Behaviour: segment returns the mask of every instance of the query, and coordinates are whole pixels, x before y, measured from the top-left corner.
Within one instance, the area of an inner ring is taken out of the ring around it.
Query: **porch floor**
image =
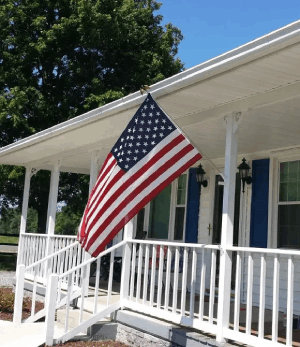
[[[271,340],[272,338],[271,334],[272,330],[272,310],[266,309],[265,312],[265,325],[264,323],[265,338]],[[284,314],[279,311],[278,324],[278,342],[285,344],[286,329],[284,325]],[[259,308],[255,306],[252,306],[252,318],[251,335],[258,335],[258,326]],[[98,303],[99,306],[105,306],[107,299],[107,291],[103,288],[107,288],[107,281],[101,281],[99,290]],[[246,320],[246,304],[240,304],[240,318],[239,322],[240,332],[245,332]],[[118,301],[120,298],[119,291],[120,293],[120,283],[113,282],[113,291],[111,297],[111,303]],[[300,330],[293,330],[293,346],[300,347]],[[208,315],[209,309],[209,297],[205,295],[204,312],[204,321]],[[233,329],[234,315],[233,317],[234,307],[234,302],[231,300],[230,309],[230,328]],[[189,316],[190,298],[190,293],[187,291],[186,300],[186,315]],[[177,303],[177,312],[181,313],[181,292],[178,290]],[[168,311],[172,311],[171,305],[173,301],[173,292],[170,290],[169,297],[169,302]],[[91,300],[87,300],[84,308],[90,311],[94,304]],[[216,295],[214,309],[214,315],[213,315],[215,323],[217,322],[217,297]],[[195,300],[195,312],[200,312],[199,311],[199,297],[196,293]],[[161,309],[163,310],[165,306],[164,301],[165,294],[163,291],[161,303]],[[153,306],[157,308],[157,289],[155,292]],[[146,305],[149,306],[150,291],[148,289],[147,296]],[[89,296],[93,296],[94,288],[90,286],[89,290]],[[132,300],[136,301],[136,292]],[[141,298],[143,290],[141,285]],[[142,303],[140,298],[137,302]],[[198,318],[196,313],[194,317]],[[80,303],[77,304],[80,308]],[[94,284],[90,282],[90,285]]]

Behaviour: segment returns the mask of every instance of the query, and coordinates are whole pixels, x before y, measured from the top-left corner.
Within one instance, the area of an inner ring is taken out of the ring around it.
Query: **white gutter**
[[[295,22],[223,54],[155,84],[150,87],[151,94],[156,98],[162,97],[172,92],[176,91],[237,67],[244,64],[280,50],[296,43],[300,43],[300,20]],[[139,106],[145,98],[138,91],[125,97],[93,110],[28,137],[0,149],[0,156],[5,155],[12,152],[58,135],[76,128],[106,117],[125,110]]]

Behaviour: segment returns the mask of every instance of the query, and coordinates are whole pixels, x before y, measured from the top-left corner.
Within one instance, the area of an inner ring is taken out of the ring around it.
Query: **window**
[[[188,174],[183,174],[153,199],[145,208],[145,216],[146,222],[144,223],[146,231],[148,228],[148,238],[167,240],[183,241],[185,233],[186,206],[187,200],[187,188]]]
[[[300,160],[295,161],[285,162],[280,163],[279,193],[278,204],[278,247],[291,248],[300,248]]]

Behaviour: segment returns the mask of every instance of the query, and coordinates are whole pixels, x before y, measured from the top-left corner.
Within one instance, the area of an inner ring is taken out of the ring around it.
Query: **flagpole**
[[[164,111],[164,110],[159,103],[155,100],[157,104],[164,113],[173,123],[176,127],[178,131],[184,135],[193,145],[194,147],[198,149],[197,145],[194,142],[190,137],[183,132],[181,128],[177,125],[176,121],[169,116],[167,112]],[[224,174],[221,172],[220,171],[208,157],[204,155],[202,151],[199,150],[200,153],[203,158],[203,159],[207,160],[210,165],[218,172],[223,179],[224,179]],[[147,93],[147,95],[151,93],[147,91],[149,88],[145,89],[144,89]]]

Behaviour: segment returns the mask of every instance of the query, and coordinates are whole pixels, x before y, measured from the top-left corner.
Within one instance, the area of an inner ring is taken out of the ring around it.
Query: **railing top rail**
[[[220,246],[218,245],[205,244],[185,243],[174,242],[164,241],[147,240],[143,240],[133,239],[132,240],[128,240],[128,242],[144,244],[160,245],[165,246],[184,247],[196,248],[215,249],[220,250]]]
[[[28,266],[28,267],[24,270],[27,271],[44,262],[48,260],[61,253],[62,253],[68,249],[76,246],[80,243],[78,241],[70,245],[65,247],[54,253],[43,258]]]
[[[30,236],[46,237],[49,235],[45,234],[31,233],[21,233],[20,236],[27,236],[25,237]]]
[[[257,253],[274,254],[292,256],[300,256],[300,250],[279,249],[264,248],[244,247],[230,246],[232,247],[226,247],[226,250],[231,251],[238,251],[252,253]]]
[[[84,267],[84,266],[88,265],[98,259],[102,257],[116,249],[122,246],[128,242],[124,240],[119,243],[100,253],[97,257],[93,258],[90,259],[82,263],[60,275],[59,278],[60,279],[67,276],[72,273],[79,269]]]
[[[65,238],[76,239],[77,236],[75,235],[56,235],[58,234],[51,235],[45,234],[29,233],[22,233],[24,234],[20,234],[20,236],[34,236],[43,237],[48,238],[46,237],[55,238]]]

